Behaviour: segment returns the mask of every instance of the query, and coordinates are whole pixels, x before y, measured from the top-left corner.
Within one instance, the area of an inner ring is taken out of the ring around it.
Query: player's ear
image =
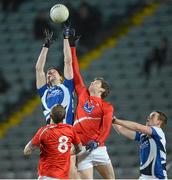
[[[50,113],[50,118],[53,119],[53,115],[54,114]]]
[[[101,93],[105,92],[105,89],[104,88],[100,88],[100,92],[103,92]]]
[[[162,122],[159,118],[158,121],[158,125],[160,125],[161,127],[162,123]]]
[[[62,84],[64,80],[64,77],[61,75],[60,76],[60,80]]]

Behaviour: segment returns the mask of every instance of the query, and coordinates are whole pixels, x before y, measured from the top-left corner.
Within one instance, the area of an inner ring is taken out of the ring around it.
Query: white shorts
[[[59,179],[46,176],[40,176],[39,175],[38,180],[61,180]]]
[[[158,180],[158,178],[151,176],[141,174],[139,178],[139,180],[145,180],[149,179]]]
[[[105,165],[111,163],[111,161],[107,152],[107,148],[104,146],[100,147],[99,147],[94,150],[90,152],[87,152],[84,147],[84,151],[82,151],[81,155],[78,155],[77,158],[77,165],[78,171],[79,171],[91,168],[95,166],[101,165]]]

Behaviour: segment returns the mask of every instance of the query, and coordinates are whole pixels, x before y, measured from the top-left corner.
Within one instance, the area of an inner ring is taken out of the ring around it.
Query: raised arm
[[[47,31],[45,32],[46,36],[46,38],[45,36],[43,47],[37,61],[36,66],[36,83],[37,89],[41,88],[42,86],[46,84],[46,78],[45,74],[44,69],[45,64],[48,51],[48,49],[52,43],[53,42],[52,38],[53,34],[51,31],[51,33]]]
[[[68,39],[64,39],[64,77],[69,80],[72,79],[73,79],[73,74],[72,59],[71,50],[70,48]]]
[[[36,64],[36,83],[37,89],[41,88],[42,86],[46,84],[46,78],[45,74],[44,69],[45,64],[48,51],[48,48],[44,47],[43,47],[40,54],[38,58],[38,60]]]
[[[73,64],[74,80],[75,89],[78,96],[81,92],[82,92],[84,88],[86,88],[81,75],[80,73],[78,61],[76,53],[76,49],[75,47],[71,47],[72,55]]]
[[[114,116],[113,121],[114,123],[118,125],[122,126],[128,129],[133,131],[137,131],[148,135],[152,135],[152,131],[151,127],[147,126],[131,121],[118,119],[115,117]]]
[[[74,81],[75,89],[78,96],[84,88],[86,88],[84,84],[83,80],[81,76],[79,68],[78,59],[76,53],[75,43],[78,39],[79,38],[75,35],[75,31],[74,29],[70,29],[68,26],[64,26],[64,30],[63,35],[64,33],[64,38],[69,38],[69,43],[71,48],[72,58],[73,73],[74,75]]]

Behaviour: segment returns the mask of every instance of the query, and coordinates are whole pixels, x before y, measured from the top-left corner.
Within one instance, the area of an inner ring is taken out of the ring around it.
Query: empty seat
[[[7,159],[3,159],[5,160],[1,159],[0,164],[1,172],[5,171],[9,171],[12,170],[13,166],[11,162]]]

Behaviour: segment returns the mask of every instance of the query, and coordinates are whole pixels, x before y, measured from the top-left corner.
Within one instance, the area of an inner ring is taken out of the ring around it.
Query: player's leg
[[[85,151],[85,147],[83,151],[80,155],[77,156],[77,167],[79,174],[80,178],[83,179],[93,179],[93,166],[91,153]]]
[[[81,179],[93,179],[93,167],[90,168],[82,170],[79,171],[79,175]]]
[[[95,166],[96,169],[104,179],[115,179],[115,175],[111,161],[110,163],[103,165],[99,165]]]
[[[70,160],[70,170],[69,175],[70,179],[80,179],[79,174],[77,170],[76,163],[76,155],[71,155]]]
[[[98,148],[92,151],[93,159],[94,166],[96,169],[104,179],[114,179],[115,177],[114,171],[113,168],[111,161],[107,152],[107,148],[104,146],[100,147],[98,147]]]

